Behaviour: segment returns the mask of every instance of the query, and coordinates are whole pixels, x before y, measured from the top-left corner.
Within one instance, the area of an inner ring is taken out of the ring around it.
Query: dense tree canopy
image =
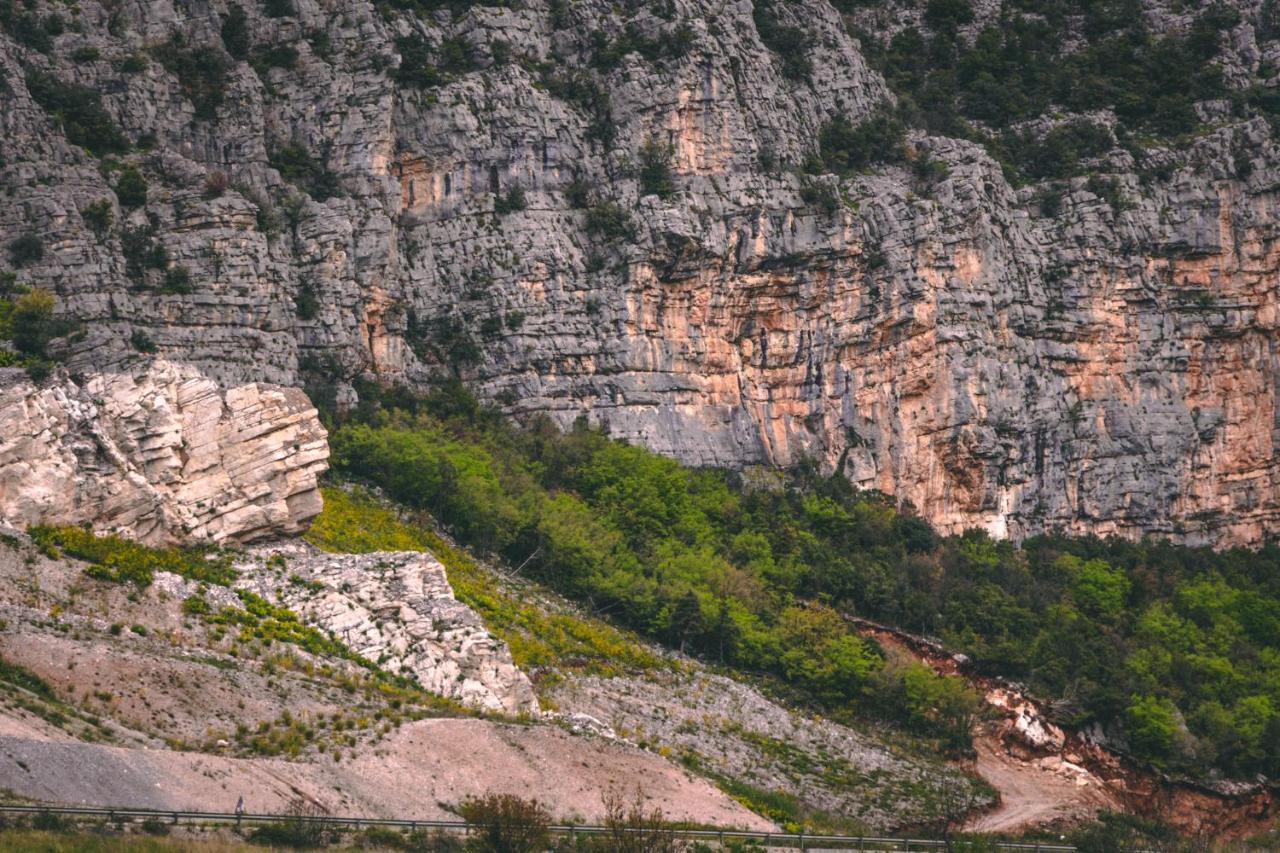
[[[544,418],[519,427],[482,408],[455,384],[424,398],[366,387],[360,412],[336,430],[332,441],[338,470],[381,486],[394,499],[434,514],[468,544],[492,552],[602,613],[678,647],[748,672],[769,673],[826,708],[884,714],[955,745],[962,745],[974,702],[962,686],[892,660],[849,628],[842,615],[859,614],[940,638],[973,657],[980,670],[1025,680],[1042,694],[1061,699],[1068,726],[1097,722],[1126,738],[1135,753],[1163,766],[1193,770],[1214,766],[1235,774],[1280,773],[1280,551],[1186,549],[1161,542],[1036,537],[1018,548],[977,531],[941,538],[921,519],[878,494],[857,491],[841,476],[822,476],[811,466],[748,477],[733,472],[693,469],[581,426],[564,434]]]

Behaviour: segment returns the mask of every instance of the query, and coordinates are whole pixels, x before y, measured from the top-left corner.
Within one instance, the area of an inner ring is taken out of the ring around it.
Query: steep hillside
[[[514,413],[548,412],[564,426],[580,416],[690,463],[736,466],[814,459],[860,484],[910,501],[945,533],[975,526],[1018,537],[1056,527],[1075,532],[1158,533],[1196,543],[1261,543],[1276,528],[1276,148],[1270,123],[1278,55],[1273,4],[993,3],[540,0],[490,5],[437,0],[126,3],[35,3],[0,5],[0,177],[7,288],[41,287],[56,296],[52,323],[38,294],[13,308],[15,344],[31,364],[55,355],[79,370],[154,351],[232,384],[262,380],[309,387],[320,402],[352,404],[358,378],[373,372],[419,383],[430,373],[455,370]]]

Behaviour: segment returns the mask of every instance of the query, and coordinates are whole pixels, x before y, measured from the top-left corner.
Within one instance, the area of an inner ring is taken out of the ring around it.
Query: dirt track
[[[994,810],[975,818],[966,826],[966,830],[987,832],[1012,831],[1033,825],[1041,825],[1064,819],[1086,818],[1102,808],[1116,808],[1120,807],[1091,774],[1049,768],[1036,762],[1026,762],[1008,754],[994,737],[985,733],[975,734],[974,747],[977,752],[975,771],[1001,793],[1001,804]]]

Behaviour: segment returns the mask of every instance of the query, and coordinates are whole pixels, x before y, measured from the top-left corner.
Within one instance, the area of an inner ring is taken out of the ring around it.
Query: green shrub
[[[309,321],[314,319],[318,316],[320,309],[320,302],[313,285],[309,282],[304,282],[300,287],[295,300],[295,307],[296,315],[300,320]]]
[[[91,203],[81,210],[81,216],[86,225],[92,230],[99,241],[105,240],[110,233],[114,220],[114,210],[110,200],[105,198]]]
[[[135,284],[140,285],[145,283],[147,271],[166,269],[169,262],[168,252],[164,247],[153,239],[151,228],[147,226],[125,227],[120,234],[126,274]]]
[[[250,61],[256,72],[261,76],[265,76],[268,71],[273,68],[292,69],[297,66],[299,59],[299,53],[293,46],[285,44],[278,44],[256,48],[253,52]]]
[[[158,350],[158,346],[147,332],[142,329],[134,329],[131,334],[130,341],[131,346],[139,353],[148,354],[155,354]]]
[[[43,242],[39,235],[31,233],[20,236],[9,243],[9,255],[11,263],[16,267],[20,267],[30,264],[39,262],[44,256],[44,249]]]
[[[22,666],[8,662],[0,658],[0,682],[25,690],[47,700],[56,700],[56,694],[47,682],[34,673]]]
[[[792,80],[799,81],[807,79],[812,70],[810,59],[810,39],[804,31],[796,27],[784,24],[778,17],[775,7],[776,0],[753,0],[753,19],[762,43],[781,60],[783,75]]]
[[[296,14],[293,0],[264,0],[264,11],[269,17],[276,18],[290,17]]]
[[[858,172],[875,162],[899,163],[905,159],[905,125],[896,117],[886,112],[880,112],[858,125],[852,125],[845,116],[841,115],[824,125],[819,134],[819,152],[822,165],[827,171],[842,175]]]
[[[128,143],[110,115],[102,105],[100,95],[92,89],[63,81],[51,75],[29,67],[25,75],[26,86],[33,99],[48,113],[61,128],[69,141],[84,148],[94,155],[119,154],[127,151]]]
[[[235,59],[244,60],[249,57],[252,44],[252,37],[248,17],[241,5],[234,4],[229,7],[227,14],[222,19],[220,33],[224,46],[229,54]]]
[[[53,39],[47,19],[43,20],[33,11],[19,12],[15,3],[11,2],[0,3],[0,26],[20,44],[46,54],[51,53],[53,46]],[[56,25],[52,29],[58,29]]]
[[[119,62],[119,69],[122,73],[131,74],[136,74],[145,71],[148,66],[148,60],[146,56],[142,54],[135,53],[127,56]]]
[[[39,358],[44,357],[48,342],[59,333],[58,324],[53,320],[54,297],[45,290],[35,289],[17,297],[9,314],[9,321],[14,347],[22,354]]]
[[[135,166],[131,165],[124,168],[117,179],[114,189],[119,203],[126,209],[135,209],[146,205],[148,186],[146,180]]]
[[[505,215],[514,212],[526,210],[527,203],[523,189],[517,185],[504,195],[499,195],[495,197],[494,212],[498,215]]]
[[[513,795],[491,793],[464,801],[457,809],[460,816],[476,829],[471,846],[481,853],[541,853],[549,847],[551,815],[544,805],[533,799],[526,799]]]
[[[269,164],[279,172],[284,180],[302,189],[319,203],[341,194],[340,185],[337,176],[328,169],[327,165],[318,160],[301,144],[292,143],[275,146],[269,153]]]
[[[607,201],[601,201],[589,208],[587,212],[585,225],[588,233],[610,240],[623,238],[631,236],[633,232],[633,225],[630,214],[615,202]]]
[[[166,270],[161,289],[161,293],[182,295],[191,293],[193,289],[189,270],[182,266],[175,266]]]
[[[189,48],[181,35],[175,35],[166,42],[152,49],[153,56],[169,71],[177,77],[184,94],[193,103],[195,118],[200,119],[214,119],[223,101],[229,77],[227,64],[222,52],[210,46]]]
[[[659,140],[657,136],[649,135],[639,150],[639,169],[638,176],[642,195],[656,195],[663,199],[670,199],[674,194],[675,190],[672,176],[671,163],[674,151],[672,146]]]

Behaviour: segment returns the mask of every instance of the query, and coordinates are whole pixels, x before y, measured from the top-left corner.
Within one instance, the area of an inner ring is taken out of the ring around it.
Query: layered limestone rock
[[[69,379],[35,386],[20,369],[0,370],[0,521],[20,527],[38,523],[88,524],[100,530],[121,531],[152,544],[186,541],[239,542],[301,532],[323,506],[316,479],[327,468],[327,437],[315,409],[302,391],[255,383],[224,389],[192,367],[156,361],[134,365],[134,369],[95,374],[78,382]]]
[[[296,14],[274,19],[246,1],[257,63],[231,62],[215,119],[197,119],[185,85],[145,52],[173,36],[217,49],[226,2],[105,8],[89,0],[47,56],[0,35],[0,152],[8,202],[0,207],[0,242],[34,231],[45,236],[44,256],[19,270],[20,281],[57,290],[60,311],[86,320],[87,338],[71,348],[72,366],[97,366],[127,356],[133,331],[143,329],[166,356],[196,364],[222,382],[296,382],[346,403],[360,374],[416,381],[448,365],[516,413],[547,412],[565,425],[581,416],[692,464],[789,464],[805,456],[909,502],[948,532],[975,525],[1012,537],[1050,528],[1132,536],[1155,532],[1195,543],[1260,543],[1278,528],[1276,295],[1279,153],[1269,124],[1221,115],[1202,137],[1175,150],[1152,150],[1141,165],[1121,149],[1091,165],[1112,183],[1064,182],[1056,212],[1036,186],[1014,188],[980,147],[947,138],[913,136],[912,152],[946,165],[945,175],[891,166],[845,180],[796,174],[830,118],[864,119],[891,98],[827,0],[772,4],[785,23],[803,29],[812,75],[796,81],[759,37],[750,0],[685,0],[654,4],[529,0],[514,8],[464,5],[415,18],[360,2],[295,0]],[[24,85],[23,63],[94,87],[130,139],[152,146],[129,156],[150,182],[146,209],[121,209],[99,163],[64,138]],[[396,81],[414,36],[441,62],[443,41],[462,47],[473,70],[443,69],[427,90]],[[635,165],[646,143],[671,144],[674,195],[644,195]],[[1231,75],[1280,48],[1260,35],[1253,4],[1230,35]],[[136,258],[140,233],[167,249],[167,263],[189,270],[194,292],[176,292]],[[305,151],[339,190],[332,197],[281,151]],[[83,211],[106,198],[117,223],[99,238]],[[288,45],[297,62],[264,62],[265,51]],[[217,171],[230,178],[226,192],[205,191]],[[124,72],[125,57],[143,57],[143,71]],[[613,201],[629,221],[610,220]]]
[[[417,552],[381,552],[361,555],[327,554],[301,543],[258,550],[250,561],[237,565],[242,575],[236,585],[291,608],[303,620],[335,636],[355,652],[390,672],[413,676],[423,688],[474,707],[512,714],[538,712],[538,704],[528,678],[514,665],[507,645],[488,632],[475,612],[455,599],[442,564],[429,554]]]

